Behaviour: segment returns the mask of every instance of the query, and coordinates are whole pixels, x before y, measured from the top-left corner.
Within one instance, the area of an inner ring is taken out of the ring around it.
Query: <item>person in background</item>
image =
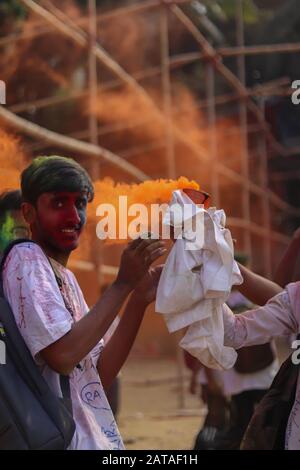
[[[290,242],[281,260],[278,265],[276,272],[275,271],[274,281],[282,287],[284,287],[291,282],[299,280],[300,276],[300,272],[297,272],[297,262],[299,261],[300,245],[300,226],[294,233]]]
[[[20,189],[3,192],[0,196],[0,257],[10,242],[16,239],[23,238],[30,238],[30,232],[29,227],[25,221],[21,209],[22,198]]]

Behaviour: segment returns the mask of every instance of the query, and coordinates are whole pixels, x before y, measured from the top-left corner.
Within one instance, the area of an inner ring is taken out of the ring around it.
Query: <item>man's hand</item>
[[[156,299],[156,294],[159,281],[163,267],[163,265],[160,265],[149,269],[147,273],[140,282],[139,282],[134,291],[133,294],[138,297],[145,301],[146,304],[150,304],[152,302]]]
[[[128,244],[127,248],[123,252],[119,271],[116,282],[127,285],[134,289],[143,278],[147,275],[149,275],[148,271],[151,264],[166,252],[165,243],[162,241],[150,239],[144,239],[138,238]],[[151,280],[148,279],[148,284],[146,280],[145,281],[148,288],[154,279],[152,273],[150,276]]]

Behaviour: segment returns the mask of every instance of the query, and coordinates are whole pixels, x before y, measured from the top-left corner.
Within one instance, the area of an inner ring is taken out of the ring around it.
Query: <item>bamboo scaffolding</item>
[[[267,229],[261,226],[252,222],[248,222],[243,219],[231,217],[227,217],[227,223],[229,227],[233,227],[240,228],[248,230],[253,234],[258,236],[270,238],[271,240],[276,241],[285,245],[290,242],[290,237],[287,236],[273,230],[270,235]]]
[[[89,91],[86,89],[82,91],[74,91],[65,96],[51,97],[38,99],[13,105],[9,108],[11,111],[16,113],[42,109],[49,106],[53,106],[77,99],[88,98]],[[267,84],[263,85],[257,85],[251,88],[247,88],[249,97],[264,96],[277,96],[293,94],[293,90],[290,87],[286,88],[281,88],[282,86],[290,84],[286,77],[278,80],[278,84],[273,86]],[[222,105],[239,100],[240,96],[236,93],[226,93],[226,94],[215,96],[215,105]],[[120,87],[121,81],[115,80],[97,87],[97,91],[98,93]],[[196,108],[200,109],[205,108],[210,104],[205,100],[195,101],[194,106],[186,109],[188,110]],[[142,72],[133,74],[133,77],[137,80],[141,78],[143,74]],[[157,72],[161,73],[161,68],[155,68]],[[183,108],[180,112],[184,112]]]
[[[100,62],[105,64],[111,72],[115,74],[144,100],[145,104],[149,105],[155,114],[159,122],[165,123],[166,119],[163,113],[159,109],[147,93],[135,80],[131,75],[124,71],[120,65],[112,59],[104,49],[97,44],[92,50]],[[42,16],[46,21],[48,21],[60,31],[67,36],[73,39],[76,43],[82,47],[86,47],[87,43],[87,40],[81,30],[74,30],[67,22],[65,23],[49,12],[37,4],[32,0],[19,0],[38,15]],[[184,143],[192,149],[192,147],[189,141],[181,131],[173,125],[173,133],[176,138]],[[201,159],[207,158],[204,152],[194,146],[194,152],[196,149],[196,155]]]
[[[153,110],[160,122],[165,121],[165,117],[160,111],[144,89],[135,81],[133,77],[123,70],[107,53],[105,50],[98,45],[93,48],[93,52],[99,60],[103,63],[132,89],[138,93]],[[81,30],[75,30],[70,26],[59,19],[37,4],[32,0],[21,0],[26,6],[49,22],[64,34],[73,39],[76,43],[82,47],[86,46],[87,41]],[[170,7],[177,17],[184,23],[207,54],[210,59],[215,59],[215,54],[214,50],[203,36],[196,28],[186,15],[172,2],[165,2],[166,4],[170,3]],[[241,95],[241,97],[247,98],[247,90],[232,73],[224,65],[214,62],[214,64],[227,81],[232,84]],[[280,146],[269,131],[265,126],[265,122],[262,118],[259,108],[250,100],[248,106],[256,116],[264,129],[274,149],[279,153],[284,155],[285,149]],[[188,140],[180,130],[173,126],[173,132],[176,137],[188,146],[190,144]],[[201,158],[205,158],[205,154],[198,148],[196,154]]]
[[[219,57],[215,50],[187,16],[184,13],[181,9],[174,5],[170,7],[175,15],[185,26],[194,38],[199,44],[205,55],[207,60],[210,60],[215,68],[226,81],[230,85],[239,93],[241,101],[246,100],[249,111],[251,111],[257,119],[266,133],[268,140],[276,152],[285,156],[285,149],[278,143],[265,125],[265,121],[260,110],[250,98],[247,93],[247,90],[241,81],[221,62]]]
[[[74,38],[76,37],[75,41],[83,47],[87,47],[88,41],[83,31],[75,31],[73,27],[72,28],[68,25],[64,25],[67,29],[69,34]],[[268,191],[268,196],[271,202],[277,206],[289,211],[289,213],[294,214],[294,215],[298,213],[297,209],[291,207],[287,204],[282,201],[278,198],[272,193]],[[221,165],[217,167],[219,173],[230,178],[234,181],[238,182],[242,184],[244,183],[244,179],[237,173]],[[113,65],[112,69],[114,70],[119,78],[120,79],[114,83],[122,82],[121,81],[127,82],[128,74],[123,74],[124,71],[119,67],[114,62],[110,57],[108,57],[109,65]],[[204,53],[200,54],[202,58],[209,58],[216,67],[215,61],[217,62],[217,70],[220,71],[218,67],[219,66],[218,61],[218,51],[214,51],[212,48],[207,52],[207,48],[204,48]],[[246,99],[248,91],[244,88],[241,89],[239,86],[235,88],[237,92],[234,98],[242,99]],[[43,100],[37,100],[36,103],[41,105],[58,104],[59,100],[52,99],[53,101],[45,99]],[[139,92],[142,90],[143,96],[147,95],[146,96],[147,101],[149,98],[146,92],[136,83],[134,77],[131,83],[134,89]],[[262,194],[259,186],[254,183],[250,183],[249,186],[250,190],[257,194]],[[191,150],[193,150],[196,156],[202,158],[204,157],[201,151],[197,148],[190,146]],[[218,104],[230,97],[220,96],[222,97],[215,97],[215,104]],[[70,97],[64,98],[65,100],[70,99],[74,99],[75,97],[79,97],[83,95],[83,93],[87,94],[87,92],[79,92]],[[279,147],[278,149],[278,145],[276,142],[276,149],[281,153],[285,152],[285,154],[291,154],[291,150],[287,151]],[[174,8],[177,13],[180,12],[186,17],[180,9],[176,5],[171,5],[170,7],[174,13]],[[143,72],[147,76],[147,73],[152,74],[157,71],[152,68],[145,72],[141,71],[140,76],[143,76]],[[103,50],[104,49],[100,48],[101,53],[100,55],[102,60],[107,64],[106,59],[106,54],[104,50],[104,57],[103,54]],[[177,133],[175,128],[174,133],[178,139],[186,143],[186,139],[182,139],[183,136]],[[51,26],[54,26],[57,30],[57,20],[54,15],[52,19]],[[30,5],[34,4],[36,7],[40,7],[30,0],[21,0],[25,4]],[[155,8],[155,2],[145,2],[149,8]],[[286,52],[289,50],[292,51],[292,49],[295,50],[296,45],[291,45],[291,47],[285,48]],[[247,54],[247,47],[245,48],[240,48],[239,52]],[[260,124],[265,131],[265,121],[261,122],[261,115],[259,120]],[[172,63],[173,59],[171,57],[169,61],[170,63],[170,67],[175,66],[175,58],[173,65]],[[93,53],[97,56],[99,60],[99,49],[96,55],[95,49],[93,49]],[[123,10],[123,14],[130,8],[126,6]],[[281,45],[274,45],[278,52]],[[138,8],[145,5],[134,5]],[[223,48],[223,52],[226,54],[226,50],[224,51],[227,48]],[[232,52],[235,52],[239,49],[235,48],[235,51],[232,50]],[[205,42],[207,47],[207,42],[204,37]],[[49,20],[49,17],[43,19]],[[112,14],[116,14],[115,10]],[[64,34],[66,34],[66,30],[64,30]],[[250,53],[254,53],[253,49]],[[230,75],[229,79],[233,79]],[[226,78],[228,79],[228,77],[225,73]],[[293,150],[298,151],[298,148]],[[29,105],[28,104],[22,105],[24,106]],[[60,23],[60,29],[62,26]],[[232,85],[236,85],[236,81],[235,83]],[[186,29],[190,30],[189,27]],[[138,76],[139,74],[134,74]],[[130,7],[134,7],[134,6],[130,6]],[[145,7],[146,10],[146,4]],[[78,23],[74,22],[76,24]],[[226,67],[225,70],[226,73]],[[160,117],[161,120],[161,114]]]
[[[96,159],[102,159],[121,169],[140,181],[150,178],[147,175],[133,165],[127,162],[112,152],[99,146],[97,146],[68,137],[62,135],[44,128],[15,115],[0,105],[0,119],[10,126],[12,126],[15,130],[40,140],[43,140],[54,146],[63,148],[76,153],[80,153]]]
[[[124,7],[117,8],[112,11],[104,12],[98,15],[96,19],[97,23],[101,21],[106,21],[115,17],[124,15],[125,14],[133,14],[146,12],[148,10],[154,9],[161,5],[161,0],[150,0],[145,2],[142,4],[138,3],[133,5],[129,5]],[[31,31],[25,31],[18,33],[16,33],[0,38],[0,47],[5,46],[14,42],[26,40],[31,40],[42,35],[52,33],[53,31],[53,25],[49,24],[45,26],[43,22],[39,22]],[[85,16],[80,18],[76,20],[72,20],[73,25],[80,26],[88,26],[89,18]],[[180,4],[189,3],[190,0],[179,0],[176,3]],[[54,12],[54,5],[51,5]]]
[[[300,217],[300,209],[294,207],[284,201],[276,195],[270,190],[266,191],[254,182],[248,181],[249,187],[252,193],[257,195],[263,198],[268,197],[271,203],[277,208],[287,213],[292,216]],[[140,155],[144,155],[148,152],[165,148],[165,139],[160,140],[146,145],[137,146],[123,152],[119,152],[119,156],[120,156],[124,159],[129,159]],[[222,176],[226,176],[230,180],[243,185],[243,177],[241,181],[241,177],[240,174],[228,168],[224,167],[221,170],[218,166],[217,170]],[[39,149],[42,147],[36,147]]]
[[[281,43],[269,45],[260,45],[237,47],[226,47],[216,48],[217,54],[224,57],[228,57],[242,54],[245,55],[271,54],[275,52],[280,53],[291,53],[300,51],[300,43]],[[102,21],[106,21],[116,17],[133,14],[141,13],[145,13],[146,11],[153,10],[163,3],[167,4],[173,4],[182,5],[190,3],[190,0],[167,1],[163,2],[160,0],[146,0],[142,3],[138,3],[122,7],[116,8],[114,10],[100,13],[96,19],[97,23]],[[19,40],[33,39],[40,35],[52,32],[53,28],[49,25],[45,26],[41,21],[35,28],[36,30],[12,34],[0,39],[0,47]],[[73,24],[77,26],[88,26],[89,18],[85,16],[73,20]],[[200,53],[191,53],[191,57],[191,61],[198,60],[206,56]]]

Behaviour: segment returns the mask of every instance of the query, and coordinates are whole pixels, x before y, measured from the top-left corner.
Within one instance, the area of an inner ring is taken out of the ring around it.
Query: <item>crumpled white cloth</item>
[[[168,210],[165,215],[163,223],[178,227],[184,225],[181,238],[177,239],[168,257],[162,272],[157,292],[156,303],[156,312],[163,314],[169,331],[173,332],[188,327],[185,335],[179,345],[199,359],[202,363],[208,367],[220,369],[227,369],[232,367],[236,360],[237,355],[234,349],[224,346],[224,330],[222,310],[221,306],[226,300],[231,290],[232,285],[241,284],[243,280],[237,264],[234,259],[232,238],[229,230],[225,228],[226,218],[224,211],[213,208],[205,209],[194,204],[186,194],[179,190],[173,192],[173,197]],[[203,223],[199,226],[203,231],[203,236],[191,242],[192,221],[197,215]],[[192,209],[182,214],[179,208],[187,204],[192,205]]]

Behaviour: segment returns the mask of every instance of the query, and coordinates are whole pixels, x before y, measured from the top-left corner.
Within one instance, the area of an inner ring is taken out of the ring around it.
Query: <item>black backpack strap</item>
[[[5,263],[9,254],[13,248],[15,246],[19,244],[28,242],[37,244],[33,241],[29,239],[18,239],[13,241],[6,247],[6,248],[3,253],[2,257],[0,259],[0,297],[4,297],[3,284],[2,274]]]
[[[2,274],[3,268],[5,264],[7,258],[14,246],[24,243],[28,243],[37,244],[37,243],[29,239],[19,239],[12,241],[6,248],[3,253],[3,255],[1,259],[0,270],[0,276],[2,282]]]
[[[14,246],[24,243],[28,243],[35,244],[39,246],[35,241],[28,239],[18,239],[11,242],[6,248],[1,259],[0,266],[0,297],[4,298],[3,283],[2,274],[5,263],[9,254]],[[67,376],[60,375],[60,383],[61,389],[65,404],[70,413],[73,414],[71,397],[70,388],[69,377]],[[54,270],[55,278],[58,284],[58,287],[61,289],[60,283],[58,282],[58,278]],[[53,269],[51,262],[49,261],[52,268]],[[48,261],[50,259],[47,257]]]
[[[61,375],[60,376],[60,385],[62,393],[64,399],[64,403],[66,407],[72,416],[73,416],[73,412],[71,396],[70,385],[69,376]]]

